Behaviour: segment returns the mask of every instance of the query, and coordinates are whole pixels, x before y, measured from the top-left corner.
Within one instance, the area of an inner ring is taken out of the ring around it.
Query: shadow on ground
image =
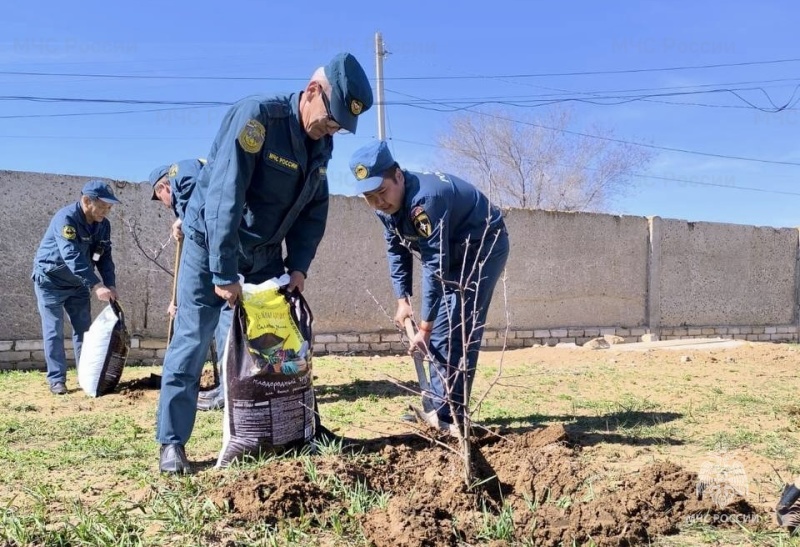
[[[314,390],[319,403],[331,403],[341,401],[355,401],[367,396],[373,396],[381,398],[388,398],[418,394],[420,390],[417,382],[409,381],[395,383],[388,380],[356,380],[348,384],[342,384],[330,386],[326,385],[315,385]]]
[[[496,426],[518,433],[535,430],[547,424],[562,423],[572,439],[582,446],[589,446],[602,443],[623,444],[638,446],[663,445],[683,445],[684,441],[669,435],[669,427],[660,427],[675,420],[682,418],[684,414],[673,412],[639,411],[620,411],[594,416],[556,415],[533,414],[520,417],[497,418],[486,421],[483,425],[490,428]],[[515,428],[510,426],[516,424]]]

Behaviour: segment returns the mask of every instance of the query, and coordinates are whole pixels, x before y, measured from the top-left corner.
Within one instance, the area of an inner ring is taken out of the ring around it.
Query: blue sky
[[[680,91],[735,89],[739,94],[711,93],[655,98],[665,102],[635,101],[617,105],[570,103],[580,131],[595,123],[614,130],[615,138],[692,151],[765,160],[749,161],[660,150],[629,193],[615,203],[613,213],[775,226],[799,226],[800,112],[792,103],[800,97],[800,62],[768,62],[800,58],[796,27],[800,4],[791,1],[751,2],[642,1],[633,3],[497,1],[486,3],[421,2],[275,2],[248,0],[114,3],[91,0],[74,3],[46,1],[4,4],[0,32],[0,169],[87,175],[141,182],[155,165],[207,154],[226,107],[186,109],[182,106],[18,100],[22,97],[182,102],[193,101],[232,102],[250,94],[298,91],[314,70],[340,51],[351,51],[374,77],[374,33],[380,30],[390,54],[384,64],[387,110],[387,135],[397,160],[411,170],[439,166],[441,151],[434,146],[451,114],[409,106],[409,96],[437,100],[461,98],[526,97],[548,93],[605,93],[611,91],[680,87]],[[338,136],[329,172],[332,193],[353,195],[347,160],[352,152],[378,134],[375,108],[362,117],[357,135]],[[507,76],[738,64],[757,63],[739,66],[567,76],[511,77]],[[541,108],[510,108],[508,115],[532,121]],[[270,78],[274,80],[179,80],[173,76]],[[80,76],[14,75],[8,72],[37,72],[84,75]],[[791,107],[779,112],[760,111],[789,103]],[[93,78],[87,74],[123,75],[119,78]],[[749,187],[763,191],[747,191],[728,187]]]

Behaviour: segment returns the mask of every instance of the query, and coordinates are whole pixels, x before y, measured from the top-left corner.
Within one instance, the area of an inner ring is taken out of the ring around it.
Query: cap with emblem
[[[381,185],[383,178],[383,172],[392,167],[396,163],[393,158],[385,141],[377,140],[357,150],[350,159],[350,168],[356,179],[356,192],[361,193],[369,192],[376,189]]]
[[[86,183],[83,188],[81,194],[93,199],[98,199],[107,203],[114,204],[120,203],[120,201],[115,197],[110,185],[103,181],[99,180],[93,180]]]
[[[369,109],[373,103],[373,96],[369,80],[362,67],[353,55],[348,53],[340,53],[331,60],[324,68],[325,74],[331,86],[331,94],[330,107],[334,120],[343,128],[352,133],[356,132],[358,116]]]
[[[159,197],[156,195],[155,188],[156,185],[160,179],[168,174],[170,167],[169,165],[163,165],[158,167],[151,172],[149,177],[149,181],[153,188],[153,192],[151,200],[159,201]]]

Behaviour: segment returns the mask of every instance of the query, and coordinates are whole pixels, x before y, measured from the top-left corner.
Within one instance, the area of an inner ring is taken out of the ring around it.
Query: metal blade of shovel
[[[428,413],[435,411],[435,406],[430,398],[431,388],[425,368],[424,359],[419,350],[415,350],[412,355],[420,389],[422,393],[422,403],[424,412]],[[415,331],[413,323],[410,317],[407,317],[404,322],[407,337],[412,341],[415,336]]]

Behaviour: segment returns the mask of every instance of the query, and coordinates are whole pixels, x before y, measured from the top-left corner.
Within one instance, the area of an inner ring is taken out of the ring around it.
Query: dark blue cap
[[[100,180],[92,180],[85,184],[82,190],[82,194],[92,199],[98,199],[111,204],[117,204],[121,202],[116,198],[110,185],[104,181]]]
[[[164,165],[156,168],[150,173],[149,180],[150,184],[154,187],[160,179],[168,174],[170,167],[169,165]]]
[[[330,109],[335,121],[346,130],[352,133],[356,132],[358,116],[373,106],[373,96],[369,80],[363,68],[352,54],[346,53],[340,53],[332,59],[324,69],[326,77],[331,86]]]
[[[158,167],[151,172],[149,176],[149,181],[153,188],[153,193],[150,200],[159,200],[159,199],[155,192],[155,187],[158,181],[163,177],[167,175],[170,169],[170,165],[164,165]]]
[[[385,141],[377,140],[355,151],[350,160],[350,168],[357,180],[356,185],[356,191],[361,194],[375,190],[382,184],[383,176],[383,172],[392,167],[396,163],[393,158]]]

